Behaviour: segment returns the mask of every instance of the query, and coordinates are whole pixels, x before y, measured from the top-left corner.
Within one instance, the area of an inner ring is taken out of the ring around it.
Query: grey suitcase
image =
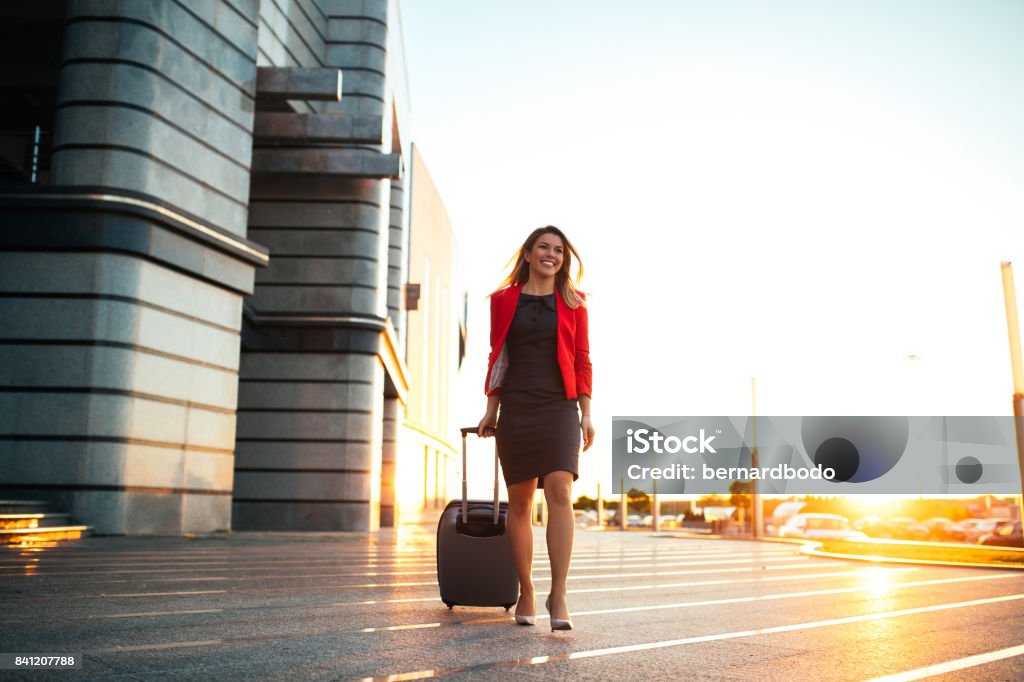
[[[441,599],[451,610],[455,605],[472,606],[501,606],[508,610],[518,601],[519,585],[506,532],[507,503],[498,501],[498,460],[496,450],[494,461],[494,500],[467,500],[467,434],[478,432],[476,427],[461,428],[462,440],[462,498],[448,503],[439,520],[437,534],[437,571]]]

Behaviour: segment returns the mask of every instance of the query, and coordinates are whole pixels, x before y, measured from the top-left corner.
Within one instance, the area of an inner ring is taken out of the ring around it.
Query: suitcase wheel
[[[449,608],[447,609],[452,610],[454,606],[454,603],[446,601],[444,601],[444,604]]]
[[[514,604],[505,604],[504,607],[505,611],[508,612]]]

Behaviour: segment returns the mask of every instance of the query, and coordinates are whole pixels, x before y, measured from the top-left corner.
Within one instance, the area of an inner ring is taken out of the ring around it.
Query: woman
[[[551,567],[551,589],[545,604],[549,612],[552,630],[572,630],[572,624],[566,600],[566,583],[571,554],[575,521],[570,488],[577,478],[581,431],[584,451],[593,444],[594,432],[590,417],[591,365],[589,357],[588,316],[584,298],[569,277],[573,256],[580,257],[560,229],[548,225],[533,231],[518,252],[512,272],[491,296],[491,348],[485,390],[488,397],[486,413],[479,423],[478,434],[482,437],[494,436],[509,496],[507,530],[521,590],[515,613],[517,624],[535,625],[536,611],[532,567],[533,556],[532,503],[536,488],[543,488],[549,509],[546,539]],[[577,283],[583,271],[580,265]]]

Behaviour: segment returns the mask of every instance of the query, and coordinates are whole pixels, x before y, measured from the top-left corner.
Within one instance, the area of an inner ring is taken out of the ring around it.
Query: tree
[[[698,499],[697,506],[703,509],[707,507],[721,507],[728,506],[726,498],[716,494],[712,494],[706,495]]]
[[[749,481],[733,481],[729,487],[730,497],[729,501],[731,506],[735,506],[738,511],[737,517],[741,526],[745,524],[748,512],[752,505],[751,494],[754,485]]]
[[[573,509],[578,510],[596,510],[596,505],[597,501],[596,498],[591,498],[585,495],[581,495],[573,504]]]
[[[753,486],[750,481],[735,481],[730,484],[729,489],[731,495],[729,499],[729,504],[745,511],[751,507],[752,502],[750,497],[752,492]]]
[[[646,514],[650,513],[650,500],[648,494],[637,488],[631,488],[627,493],[628,502],[627,509],[631,509],[636,512],[642,514]]]

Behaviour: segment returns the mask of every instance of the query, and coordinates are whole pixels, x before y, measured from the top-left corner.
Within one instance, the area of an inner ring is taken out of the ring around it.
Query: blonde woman
[[[524,626],[536,623],[535,591],[532,579],[533,537],[531,518],[535,489],[543,488],[549,511],[546,535],[551,570],[551,587],[545,603],[553,630],[571,630],[573,626],[566,599],[566,584],[572,550],[574,527],[571,486],[577,478],[581,437],[584,452],[593,444],[595,432],[591,420],[591,372],[586,301],[569,276],[574,256],[579,263],[579,256],[563,232],[552,225],[533,230],[514,258],[514,267],[499,289],[491,294],[491,348],[486,381],[487,409],[477,428],[480,437],[494,436],[509,496],[507,528],[521,591],[515,612],[515,622]],[[580,263],[576,284],[583,273]]]

